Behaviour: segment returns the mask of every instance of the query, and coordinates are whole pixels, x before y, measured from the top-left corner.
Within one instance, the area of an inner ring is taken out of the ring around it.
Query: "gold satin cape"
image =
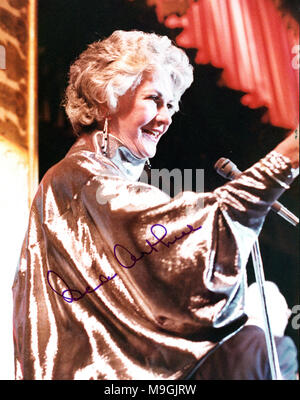
[[[291,167],[288,159],[273,151],[237,178],[210,193],[184,192],[173,198],[153,186],[138,181],[144,167],[145,160],[138,159],[116,138],[109,134],[108,156],[102,155],[103,136],[99,131],[79,138],[63,160],[50,169],[41,182],[31,208],[29,222],[13,287],[14,313],[15,379],[65,379],[132,380],[183,379],[216,344],[233,333],[245,322],[243,306],[246,277],[245,269],[251,248],[261,229],[265,217],[272,203],[283,193],[285,185],[292,181]]]

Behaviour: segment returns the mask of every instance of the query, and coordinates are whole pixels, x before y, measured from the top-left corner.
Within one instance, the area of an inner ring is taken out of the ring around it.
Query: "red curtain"
[[[263,118],[263,122],[268,122],[275,126],[290,129],[295,129],[299,121],[299,25],[291,16],[282,14],[276,7],[272,0],[200,0],[190,2],[185,14],[180,17],[172,14],[164,22],[168,28],[183,28],[182,32],[176,39],[179,46],[198,49],[195,62],[201,64],[210,64],[223,70],[219,83],[245,93],[241,100],[242,104],[246,105],[251,108],[265,106],[268,110]],[[165,0],[156,0],[158,14]]]

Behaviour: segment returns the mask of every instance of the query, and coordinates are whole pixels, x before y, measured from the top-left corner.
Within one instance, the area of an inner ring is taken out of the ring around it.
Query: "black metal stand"
[[[282,380],[277,351],[273,334],[271,329],[265,294],[265,279],[262,260],[260,252],[259,243],[257,238],[251,251],[256,281],[258,285],[259,289],[264,319],[265,329],[264,328],[267,348],[272,380]]]

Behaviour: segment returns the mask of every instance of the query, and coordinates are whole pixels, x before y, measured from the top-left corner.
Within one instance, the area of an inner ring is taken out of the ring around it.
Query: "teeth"
[[[144,130],[147,134],[151,134],[153,136],[158,137],[159,135],[159,133],[148,130]]]

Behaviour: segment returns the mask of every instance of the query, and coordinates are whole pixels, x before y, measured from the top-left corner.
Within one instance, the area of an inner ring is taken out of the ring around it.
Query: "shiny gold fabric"
[[[243,322],[243,293],[245,281],[245,268],[252,245],[259,232],[270,206],[284,190],[280,183],[291,183],[291,169],[287,159],[273,152],[245,172],[237,179],[210,193],[185,192],[172,199],[155,187],[137,181],[143,170],[145,160],[136,159],[113,135],[109,140],[109,153],[106,158],[101,152],[102,138],[101,132],[81,137],[63,160],[47,172],[41,183],[31,209],[29,224],[13,288],[14,302],[14,333],[16,372],[16,379],[182,379],[218,341],[234,332]]]

